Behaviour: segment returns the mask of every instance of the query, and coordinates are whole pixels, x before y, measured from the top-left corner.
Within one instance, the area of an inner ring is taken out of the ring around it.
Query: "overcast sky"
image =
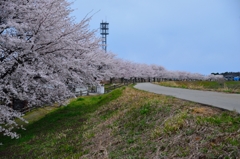
[[[240,0],[75,0],[72,6],[73,9],[76,9],[73,14],[78,22],[89,13],[93,16],[90,25],[90,29],[99,29],[101,20],[109,22],[109,33],[107,41],[108,45],[108,51],[115,53],[118,57],[135,62],[141,63],[161,65],[168,70],[178,71],[185,71],[195,73],[199,73],[207,75],[213,72],[240,71]]]

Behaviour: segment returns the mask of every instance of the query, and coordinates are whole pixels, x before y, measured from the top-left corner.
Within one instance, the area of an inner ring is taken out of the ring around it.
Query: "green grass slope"
[[[237,158],[240,154],[240,115],[235,112],[226,111],[178,99],[170,96],[158,95],[134,89],[130,87],[126,87],[101,96],[82,97],[70,103],[69,106],[62,108],[47,115],[38,121],[33,123],[27,127],[27,131],[20,132],[23,136],[18,140],[8,140],[5,138],[4,142],[7,143],[0,147],[0,158],[98,158],[164,158]]]
[[[203,90],[214,91],[230,93],[240,93],[240,82],[238,81],[164,81],[166,82],[162,82],[156,83],[163,86],[172,87],[182,88],[191,89]]]

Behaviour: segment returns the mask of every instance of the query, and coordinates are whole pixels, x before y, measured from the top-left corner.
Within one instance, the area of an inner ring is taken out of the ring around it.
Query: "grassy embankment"
[[[172,87],[182,88],[191,89],[203,90],[214,91],[222,92],[233,93],[240,93],[240,82],[238,81],[223,81],[219,82],[215,81],[164,81],[166,82],[162,82],[156,83],[163,86]]]
[[[71,102],[68,106],[59,109],[47,115],[43,118],[26,127],[28,131],[20,131],[22,137],[18,140],[10,140],[4,136],[4,145],[0,147],[0,158],[105,158],[160,158],[164,157],[169,158],[214,158],[235,157],[240,156],[240,115],[234,112],[225,111],[182,100],[169,96],[157,95],[143,91],[139,91],[130,87],[125,87],[101,96],[83,97]]]

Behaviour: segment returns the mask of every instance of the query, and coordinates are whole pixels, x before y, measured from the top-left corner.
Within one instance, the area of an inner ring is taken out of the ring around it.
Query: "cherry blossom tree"
[[[22,114],[9,107],[15,98],[23,101],[27,101],[28,107],[37,107],[47,105],[54,103],[60,103],[69,98],[75,96],[71,89],[77,86],[97,85],[99,80],[114,78],[128,79],[139,78],[143,78],[147,79],[154,78],[183,79],[203,79],[201,75],[184,72],[170,71],[161,66],[136,63],[118,58],[112,53],[101,50],[100,40],[95,34],[96,30],[89,30],[89,22],[91,18],[88,16],[78,23],[74,23],[74,18],[70,16],[71,11],[70,7],[70,3],[65,0],[1,0],[0,3],[0,133],[15,138],[19,136],[11,130],[17,125],[14,119],[17,118],[24,120]]]
[[[95,79],[110,76],[110,72],[106,71],[111,65],[111,60],[115,55],[105,53],[99,49],[100,47],[99,40],[95,35],[95,31],[90,31],[88,24],[91,17],[85,18],[79,23],[73,23],[74,19],[69,16],[71,10],[67,1],[63,0],[9,0],[0,2],[1,9],[0,20],[0,98],[0,132],[4,132],[5,135],[16,136],[12,131],[12,127],[17,125],[12,118],[21,118],[21,114],[13,110],[8,106],[12,103],[13,99],[26,100],[29,107],[32,106],[36,107],[63,101],[74,96],[69,87],[69,86],[84,85],[96,83]]]
[[[215,81],[224,81],[225,80],[223,75],[216,75],[210,74],[212,75],[208,75],[206,78],[206,80]]]

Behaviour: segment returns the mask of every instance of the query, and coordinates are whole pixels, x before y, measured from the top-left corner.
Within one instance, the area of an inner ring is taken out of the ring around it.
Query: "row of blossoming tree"
[[[10,107],[14,98],[27,102],[28,106],[37,107],[58,102],[59,103],[71,97],[74,97],[74,93],[69,89],[69,86],[90,85],[97,85],[100,79],[119,78],[123,78],[127,79],[139,77],[143,78],[156,77],[160,78],[185,79],[197,79],[202,80],[208,78],[216,78],[214,77],[206,77],[202,75],[183,72],[174,72],[168,71],[161,66],[135,63],[120,59],[110,52],[106,53],[100,49],[100,40],[95,34],[96,30],[89,30],[89,24],[90,17],[86,17],[80,23],[75,23],[73,17],[69,16],[71,12],[70,5],[66,0],[1,0],[0,3],[0,95],[0,133],[17,139],[18,135],[12,129],[18,126],[14,119],[17,118],[24,120],[21,113],[14,110]]]

